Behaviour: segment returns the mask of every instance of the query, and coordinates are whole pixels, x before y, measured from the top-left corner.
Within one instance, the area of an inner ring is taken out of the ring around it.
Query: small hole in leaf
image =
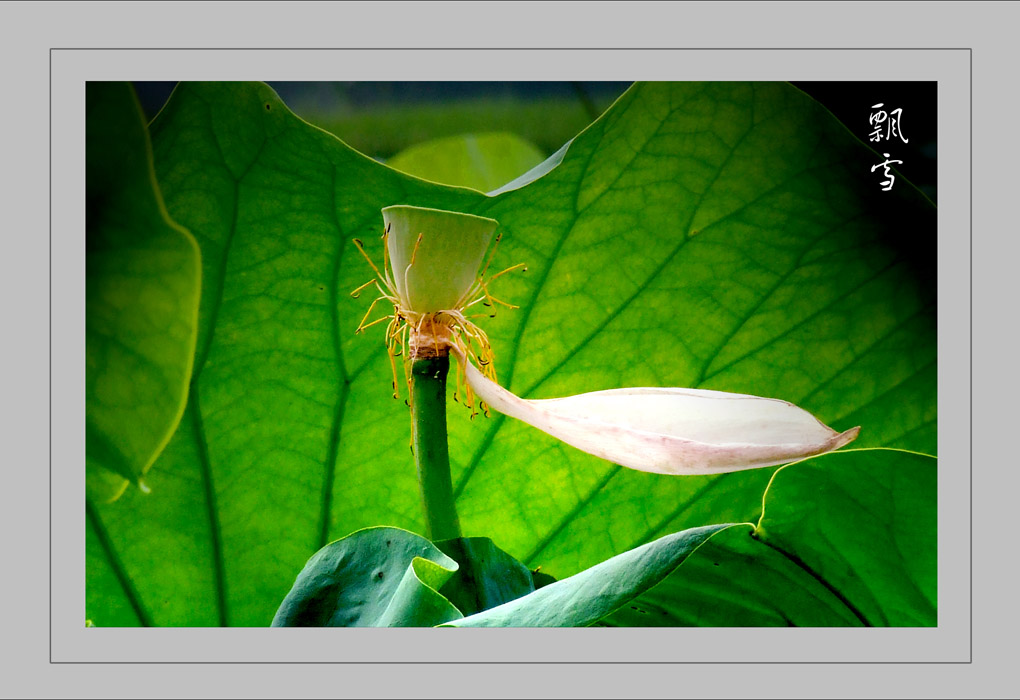
[[[265,104],[265,108],[267,111],[271,111],[271,105],[268,103]]]

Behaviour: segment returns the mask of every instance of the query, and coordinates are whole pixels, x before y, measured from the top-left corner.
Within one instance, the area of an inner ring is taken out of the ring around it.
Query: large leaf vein
[[[211,556],[216,592],[218,621],[220,626],[228,626],[228,612],[225,564],[223,557],[222,537],[218,511],[216,493],[208,451],[208,446],[198,393],[194,386],[189,395],[189,410],[192,418],[206,507],[206,516],[209,522]]]
[[[858,363],[885,341],[900,331],[912,321],[925,315],[933,309],[934,305],[930,303],[921,306],[918,310],[896,323],[891,325],[889,329],[874,339],[864,348],[857,352],[851,360],[842,366],[828,378],[823,380],[807,394],[797,399],[798,405],[807,405],[815,396],[828,387],[846,371]],[[894,389],[901,385],[909,376],[889,387],[888,391]]]
[[[90,501],[86,500],[86,517],[101,546],[105,558],[116,578],[123,594],[141,625],[147,627],[152,626],[151,616],[134,586],[130,577],[123,563],[120,558],[98,511]]]
[[[329,537],[333,491],[336,473],[336,464],[343,422],[343,418],[350,389],[351,380],[346,368],[340,334],[340,327],[338,289],[344,250],[344,233],[337,214],[337,169],[334,165],[330,170],[332,199],[330,207],[337,235],[337,246],[329,284],[329,300],[332,337],[336,360],[342,376],[330,431],[329,440],[325,461],[321,503],[318,548],[324,547],[328,543]]]
[[[749,349],[737,357],[720,366],[710,373],[706,373],[704,381],[712,379],[728,369],[770,347],[777,341],[788,337],[797,330],[805,326],[838,304],[868,285],[881,279],[883,275],[896,267],[902,261],[894,260],[875,270],[857,286],[848,288],[844,290],[818,307],[814,311],[791,326],[781,329],[766,341]]]

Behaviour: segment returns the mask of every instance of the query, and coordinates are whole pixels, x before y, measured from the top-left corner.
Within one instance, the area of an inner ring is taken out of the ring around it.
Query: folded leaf
[[[631,388],[593,392],[557,399],[523,400],[490,380],[459,354],[468,382],[476,395],[493,409],[527,423],[583,451],[636,470],[667,474],[714,474],[780,464],[838,449],[857,437],[859,426],[840,433],[826,426],[808,412],[782,400],[708,390],[669,388]]]
[[[319,550],[305,565],[272,621],[272,626],[381,627],[433,626],[463,616],[460,612],[437,591],[458,568],[458,564],[420,535],[393,527],[374,527],[358,531]]]
[[[731,524],[719,524],[690,529],[669,535],[619,555],[568,578],[549,584],[530,594],[476,614],[448,622],[448,626],[471,627],[563,627],[592,625],[650,589],[679,567],[689,555],[716,533],[735,526]]]

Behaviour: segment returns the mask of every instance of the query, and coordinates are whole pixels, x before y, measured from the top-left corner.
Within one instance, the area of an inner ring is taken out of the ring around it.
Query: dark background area
[[[523,121],[530,117],[512,106],[544,101],[549,104],[573,105],[577,108],[564,117],[558,110],[549,118],[559,120],[552,142],[535,144],[550,154],[608,107],[631,83],[624,82],[492,82],[397,81],[393,82],[269,82],[283,100],[298,116],[333,132],[359,150],[373,151],[360,145],[354,135],[338,133],[345,120],[360,115],[383,114],[387,110],[465,102],[473,109],[487,102],[501,107],[494,110],[490,130],[525,132],[529,129],[513,123],[515,112]],[[795,86],[813,97],[833,113],[852,133],[878,153],[889,152],[892,159],[904,161],[895,169],[935,202],[937,190],[937,82],[793,82]],[[899,140],[870,143],[872,105],[883,103],[886,112],[902,108],[900,125],[907,144]],[[172,91],[175,82],[135,82],[141,106],[150,120],[159,111]],[[389,157],[394,153],[368,153],[377,157]],[[874,165],[885,159],[877,156]]]
[[[630,86],[630,82],[549,82],[464,81],[314,82],[269,81],[268,83],[292,110],[317,111],[324,113],[337,110],[356,110],[386,105],[451,101],[482,98],[516,98],[524,100],[554,97],[611,103]],[[162,107],[176,83],[171,81],[133,83],[145,112],[150,119]]]
[[[879,153],[890,153],[890,158],[904,161],[895,168],[935,203],[937,186],[937,82],[793,82],[792,84],[813,97],[827,108],[856,136]],[[873,129],[869,121],[873,105],[883,103],[882,111],[890,112],[898,108],[902,109],[901,129],[907,143],[900,140],[873,142],[868,140]],[[882,162],[885,158],[876,158],[874,165]]]

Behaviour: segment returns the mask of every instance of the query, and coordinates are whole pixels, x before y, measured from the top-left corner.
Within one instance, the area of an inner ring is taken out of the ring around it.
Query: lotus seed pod
[[[393,284],[402,308],[421,314],[462,308],[469,300],[467,296],[475,286],[481,264],[498,224],[496,220],[469,214],[405,205],[394,205],[381,210],[388,233],[388,248]]]

